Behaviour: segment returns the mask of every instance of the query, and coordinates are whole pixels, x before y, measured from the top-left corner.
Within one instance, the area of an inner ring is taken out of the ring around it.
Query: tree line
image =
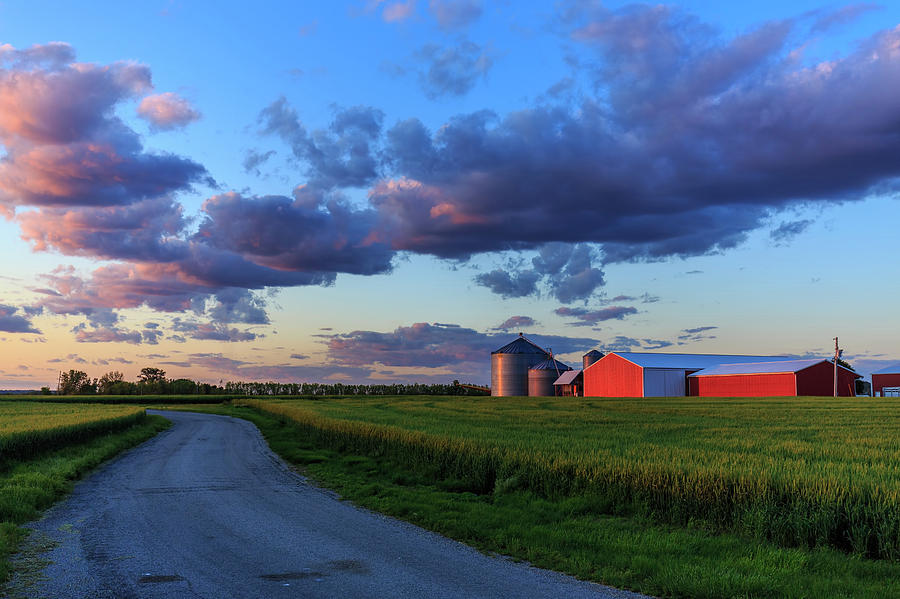
[[[98,378],[91,379],[86,372],[74,369],[60,373],[57,389],[59,395],[90,395],[94,394],[109,395],[165,395],[222,394],[226,392],[223,387],[207,383],[199,383],[189,379],[168,379],[164,370],[151,367],[141,368],[137,381],[125,381],[123,373],[116,371],[107,372]],[[50,394],[50,388],[44,387],[41,392]]]
[[[372,385],[333,383],[226,382],[225,387],[207,383],[199,383],[189,379],[168,379],[164,370],[151,367],[141,368],[137,381],[125,381],[123,373],[116,371],[107,372],[98,378],[91,379],[86,372],[74,369],[60,373],[57,390],[58,395],[189,395],[200,394],[204,395],[219,394],[257,396],[320,396],[343,395],[489,395],[489,390],[470,385],[461,384],[457,381],[447,384],[376,384]],[[44,387],[42,393],[51,394],[50,387]]]

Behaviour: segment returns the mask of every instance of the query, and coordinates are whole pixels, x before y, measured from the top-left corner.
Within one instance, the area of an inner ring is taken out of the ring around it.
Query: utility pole
[[[839,337],[835,337],[834,340],[835,344],[834,357],[834,397],[838,397],[838,361],[842,354],[842,350],[839,349],[838,338]]]

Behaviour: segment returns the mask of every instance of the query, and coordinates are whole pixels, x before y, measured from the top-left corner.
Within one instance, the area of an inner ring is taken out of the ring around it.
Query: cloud
[[[884,83],[900,81],[900,56],[891,49],[900,41],[900,31],[885,31],[862,43],[859,50],[845,57],[811,66],[797,64],[785,47],[793,22],[773,22],[731,39],[721,39],[714,30],[668,7],[631,7],[572,27],[572,37],[594,54],[600,67],[595,82],[602,92],[574,107],[546,104],[500,116],[485,110],[451,118],[432,135],[421,122],[407,119],[386,130],[386,154],[390,157],[391,176],[370,187],[370,203],[384,215],[398,249],[457,259],[483,252],[538,248],[550,240],[599,243],[606,263],[709,254],[736,247],[774,211],[801,204],[828,204],[859,198],[880,185],[890,185],[900,170],[888,157],[900,150],[900,141],[888,133],[900,115],[900,86]]]
[[[401,326],[391,332],[357,331],[325,336],[329,359],[337,364],[352,366],[366,366],[378,363],[388,366],[437,368],[442,367],[456,367],[461,364],[476,365],[476,369],[484,370],[489,363],[489,353],[511,341],[508,334],[488,334],[456,325],[443,325],[424,323],[418,323],[408,326]],[[562,354],[577,351],[583,351],[585,347],[592,347],[596,342],[592,339],[541,335],[530,337],[543,347],[552,347],[556,353]]]
[[[42,334],[39,330],[34,327],[28,317],[18,314],[18,309],[14,306],[0,304],[0,331],[12,333],[21,333]],[[1,51],[3,46],[0,46]]]
[[[74,62],[74,52],[69,45],[56,43],[21,51],[5,45],[0,57],[0,140],[7,155],[0,165],[0,208],[10,214],[14,206],[99,206],[122,205],[190,188],[193,184],[211,182],[202,166],[192,161],[169,154],[154,154],[143,151],[138,135],[115,116],[115,107],[152,89],[150,70],[146,66],[128,62],[100,65]]]
[[[883,6],[875,3],[858,3],[849,5],[830,11],[826,11],[818,16],[810,28],[814,32],[825,32],[831,29],[853,22],[865,13],[883,9]]]
[[[252,341],[261,336],[247,330],[241,330],[234,327],[230,328],[226,325],[220,322],[210,323],[206,323],[189,320],[183,320],[179,317],[173,318],[172,330],[180,333],[184,333],[190,338],[197,340],[210,340],[232,342]]]
[[[533,318],[526,316],[512,316],[491,330],[503,331],[517,330],[529,327],[534,327],[537,323]]]
[[[290,146],[295,157],[308,165],[309,187],[318,190],[327,190],[336,187],[362,187],[374,182],[378,174],[378,163],[373,147],[381,134],[384,115],[382,111],[374,108],[361,106],[336,109],[332,123],[327,128],[308,132],[294,109],[288,105],[285,98],[281,98],[264,109],[259,118],[263,133],[277,135]]]
[[[441,28],[446,30],[459,29],[468,26],[479,18],[482,13],[482,6],[480,0],[430,0],[428,6],[429,10],[436,20]]]
[[[623,320],[626,316],[638,313],[637,309],[633,307],[621,306],[613,306],[596,310],[589,310],[585,308],[560,307],[553,311],[558,315],[565,317],[574,317],[576,321],[567,323],[571,326],[593,326],[600,322],[611,320]]]
[[[486,76],[493,64],[493,59],[488,51],[471,41],[463,41],[454,46],[443,47],[433,44],[426,45],[418,53],[419,60],[425,63],[426,67],[419,72],[419,82],[426,96],[431,99],[453,96],[459,97],[465,94],[473,88],[479,79]]]
[[[509,261],[505,267],[474,276],[475,282],[504,297],[521,297],[529,295],[536,295],[543,289],[562,302],[566,303],[589,298],[597,288],[604,284],[604,273],[592,265],[597,258],[595,250],[587,244],[568,244],[554,241],[540,247],[538,253],[531,261],[531,268],[524,267],[521,261]]]
[[[699,326],[701,327],[687,328],[682,330],[681,333],[677,338],[679,346],[691,342],[695,342],[710,339],[715,339],[717,336],[706,334],[710,331],[718,329],[718,326]]]
[[[75,341],[82,343],[113,343],[124,342],[134,344],[140,344],[143,339],[141,332],[137,331],[128,331],[115,327],[103,327],[93,329],[75,328]]]
[[[537,284],[541,276],[533,271],[508,272],[502,269],[496,269],[490,272],[477,274],[473,279],[476,283],[489,289],[494,293],[506,298],[514,298],[528,296],[537,292]]]
[[[404,21],[412,17],[415,13],[416,0],[408,0],[404,2],[395,2],[386,4],[381,14],[382,18],[385,22],[399,22]]]
[[[813,221],[808,219],[803,220],[789,221],[784,221],[775,229],[770,232],[770,237],[778,247],[786,245],[794,238],[802,233],[811,225]]]
[[[202,116],[195,110],[187,100],[170,91],[162,94],[144,97],[137,109],[138,116],[148,121],[151,125],[151,129],[163,131],[182,128],[197,120]]]
[[[261,152],[251,149],[246,152],[242,165],[245,173],[253,173],[258,176],[260,175],[260,171],[259,167],[269,160],[269,159],[277,153],[273,150]]]

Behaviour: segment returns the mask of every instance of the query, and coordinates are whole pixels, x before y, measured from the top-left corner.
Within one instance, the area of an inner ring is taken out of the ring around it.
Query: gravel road
[[[58,545],[40,557],[50,560],[37,585],[23,590],[23,579],[15,581],[13,594],[53,598],[173,598],[388,597],[457,598],[499,597],[622,598],[640,596],[490,556],[404,522],[360,509],[306,482],[270,451],[256,428],[247,421],[221,416],[176,412],[159,412],[175,424],[153,439],[114,460],[77,485],[73,493],[33,525],[32,545],[52,540]]]

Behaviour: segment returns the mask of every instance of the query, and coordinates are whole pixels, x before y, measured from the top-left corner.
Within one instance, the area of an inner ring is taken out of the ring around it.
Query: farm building
[[[556,391],[554,395],[566,397],[578,397],[583,395],[583,380],[582,369],[570,370],[563,372],[553,384]]]
[[[570,367],[550,357],[546,360],[529,368],[528,373],[528,395],[532,397],[537,397],[552,396],[556,395],[556,391],[554,387],[554,383],[563,373],[573,371]]]
[[[769,362],[788,359],[783,357],[771,356],[688,354],[632,352],[610,352],[583,370],[584,395],[596,397],[667,397],[684,396],[688,394],[687,375],[701,370],[728,363]]]
[[[831,396],[834,391],[834,363],[824,359],[783,360],[767,362],[722,364],[698,371],[688,376],[689,396],[715,397],[822,396]],[[855,381],[862,376],[839,365],[838,370],[838,396],[855,396]]]
[[[491,356],[491,396],[528,396],[529,371],[532,367],[549,359],[550,355],[547,351],[530,341],[521,332],[515,340],[493,352]]]
[[[872,392],[873,396],[883,396],[885,387],[890,388],[893,394],[893,388],[900,388],[900,364],[893,365],[879,370],[872,373]]]
[[[592,350],[583,355],[582,360],[583,369],[572,370],[562,373],[558,379],[553,383],[556,390],[556,396],[580,397],[584,396],[583,377],[583,370],[604,356],[604,354],[596,350]]]

